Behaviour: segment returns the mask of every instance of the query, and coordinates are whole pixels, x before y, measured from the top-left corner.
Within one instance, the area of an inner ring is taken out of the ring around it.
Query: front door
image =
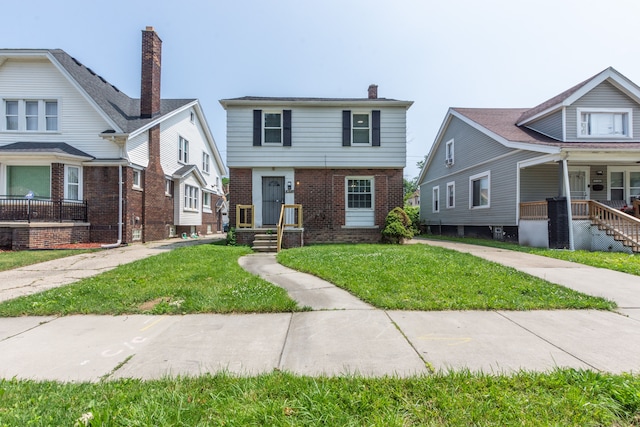
[[[590,197],[588,183],[589,170],[584,168],[570,168],[568,172],[569,178],[570,190],[571,194],[570,195],[572,200],[586,200]]]
[[[278,221],[281,209],[281,206],[284,202],[285,191],[284,186],[284,177],[262,177],[262,222],[263,226],[276,225]]]

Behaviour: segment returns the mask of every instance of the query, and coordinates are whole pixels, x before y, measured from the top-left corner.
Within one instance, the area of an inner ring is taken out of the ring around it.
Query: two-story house
[[[419,179],[421,194],[421,219],[433,232],[512,239],[526,245],[557,248],[640,251],[640,221],[632,215],[640,215],[640,88],[613,68],[609,68],[533,108],[451,108],[447,113],[429,153]]]
[[[297,205],[296,219],[287,221],[298,226],[288,230],[297,237],[285,238],[285,246],[298,246],[305,242],[377,242],[387,213],[403,202],[403,170],[406,160],[406,112],[412,102],[377,97],[377,86],[371,84],[367,98],[314,98],[246,97],[220,100],[227,113],[227,163],[230,181],[230,224],[237,229],[238,241],[250,244],[254,235],[262,230],[276,228],[284,205]],[[249,207],[246,215],[240,207]]]
[[[222,218],[215,209],[222,194],[221,178],[226,171],[198,99],[164,99],[160,98],[161,40],[151,26],[142,32],[141,98],[131,98],[61,49],[0,49],[0,246],[17,249],[54,247],[59,244],[79,242],[94,242],[114,244],[156,240],[184,233],[210,233],[222,229]]]

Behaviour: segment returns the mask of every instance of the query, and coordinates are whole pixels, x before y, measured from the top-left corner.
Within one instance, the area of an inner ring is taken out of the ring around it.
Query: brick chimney
[[[160,93],[161,71],[161,48],[162,42],[154,30],[150,25],[142,32],[142,61],[141,84],[140,111],[141,118],[150,118],[160,112]]]
[[[378,86],[374,84],[370,84],[368,88],[368,98],[371,99],[377,99],[378,97],[377,92]]]

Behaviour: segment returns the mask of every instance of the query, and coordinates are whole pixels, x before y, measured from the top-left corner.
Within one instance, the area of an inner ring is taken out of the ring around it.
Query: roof
[[[385,98],[337,98],[315,97],[270,97],[250,96],[238,97],[240,98],[223,99],[219,101],[223,107],[238,105],[289,105],[293,104],[304,105],[346,106],[350,105],[357,106],[402,106],[408,109],[413,103],[413,101],[407,101]]]
[[[161,99],[160,113],[153,118],[140,118],[140,98],[131,98],[122,92],[116,87],[69,55],[61,49],[48,50],[57,61],[104,112],[111,120],[117,124],[123,133],[130,133],[156,120],[160,117],[170,113],[196,100],[197,99]]]
[[[58,142],[18,142],[7,145],[0,146],[0,153],[18,153],[22,154],[26,153],[43,154],[54,154],[71,156],[76,157],[83,157],[89,159],[94,159],[94,157],[66,143]]]

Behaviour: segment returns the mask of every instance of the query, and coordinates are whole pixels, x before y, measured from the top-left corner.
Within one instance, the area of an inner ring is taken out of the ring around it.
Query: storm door
[[[571,200],[585,200],[589,199],[588,175],[589,173],[588,169],[570,169],[568,172],[571,196]]]
[[[284,177],[262,177],[262,222],[263,226],[276,225],[278,221],[281,209],[281,206],[284,202],[285,191],[284,186]]]

